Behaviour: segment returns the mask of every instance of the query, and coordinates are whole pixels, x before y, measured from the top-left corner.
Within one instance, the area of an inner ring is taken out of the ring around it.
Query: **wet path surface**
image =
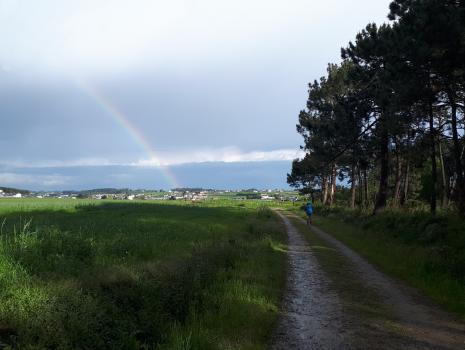
[[[287,217],[277,212],[284,222],[288,233],[289,255],[289,265],[287,285],[283,304],[282,317],[272,341],[271,349],[293,349],[297,350],[310,349],[345,349],[347,340],[344,336],[343,315],[341,304],[336,292],[330,290],[328,280],[319,267],[316,258],[312,253],[309,244],[301,235]]]
[[[371,320],[360,315],[351,314],[344,304],[345,300],[339,297],[338,290],[332,287],[330,278],[322,271],[310,245],[288,218],[281,213],[277,212],[284,222],[289,236],[289,268],[287,288],[282,308],[283,314],[272,342],[271,349],[416,349],[465,350],[465,325],[455,320],[453,316],[443,311],[421,296],[414,290],[380,272],[356,253],[332,236],[312,225],[312,234],[325,241],[341,255],[354,276],[359,280],[358,284],[354,283],[353,290],[363,293],[362,289],[372,289],[386,311],[381,319]],[[291,215],[294,220],[305,221]],[[358,335],[357,340],[353,339],[354,334]]]
[[[380,272],[355,252],[333,237],[322,230],[313,226],[312,231],[331,244],[350,260],[359,274],[371,288],[375,289],[386,305],[392,309],[395,317],[392,321],[399,330],[399,340],[403,349],[435,349],[440,350],[465,349],[465,325],[455,320],[453,316],[446,313],[418,294],[414,289],[410,288]]]

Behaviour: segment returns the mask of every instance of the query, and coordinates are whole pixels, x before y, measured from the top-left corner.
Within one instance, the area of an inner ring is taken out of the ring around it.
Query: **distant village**
[[[109,189],[99,189],[83,191],[31,191],[0,187],[0,198],[32,198],[43,199],[47,198],[68,199],[83,199],[106,200],[127,200],[131,201],[136,200],[174,200],[197,201],[226,198],[238,200],[246,200],[248,199],[270,201],[270,200],[295,201],[298,199],[295,193],[278,189],[256,190],[258,189],[234,190],[192,189],[175,189],[167,191],[161,190],[157,191],[149,190]]]

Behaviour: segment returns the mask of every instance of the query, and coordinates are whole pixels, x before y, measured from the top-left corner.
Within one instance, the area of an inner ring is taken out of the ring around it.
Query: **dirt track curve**
[[[288,246],[289,266],[286,290],[282,306],[282,315],[270,345],[271,350],[292,349],[299,350],[312,349],[412,349],[465,350],[465,326],[421,296],[414,290],[380,272],[352,250],[333,237],[315,226],[311,227],[312,233],[329,244],[346,260],[353,273],[357,275],[364,285],[358,288],[370,288],[388,311],[380,326],[374,327],[371,321],[349,312],[338,290],[332,286],[330,277],[326,275],[320,265],[308,240],[304,238],[287,216],[276,210],[284,222],[288,236]],[[289,214],[295,220],[303,220]]]

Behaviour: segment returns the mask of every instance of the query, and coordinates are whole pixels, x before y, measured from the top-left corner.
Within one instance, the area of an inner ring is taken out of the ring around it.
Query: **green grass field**
[[[264,349],[276,320],[286,275],[286,256],[281,247],[285,242],[285,234],[281,224],[271,211],[257,202],[246,202],[220,200],[194,204],[182,202],[128,202],[83,200],[5,199],[0,201],[0,346],[22,349],[154,349]]]
[[[195,203],[180,201],[108,201],[59,199],[0,199],[0,348],[31,349],[265,349],[276,321],[286,276],[286,236],[282,224],[268,207],[280,207],[302,215],[301,203],[241,201],[222,198]],[[316,207],[315,223],[354,249],[389,275],[401,278],[450,310],[464,316],[464,301],[465,285],[463,277],[464,256],[463,221],[449,217],[432,218],[422,214],[400,216],[389,212],[376,218],[338,208],[328,209]],[[327,249],[315,251],[326,273],[334,277],[341,290],[346,290],[343,263]],[[347,291],[346,296],[357,313],[363,314],[367,305],[366,298]]]

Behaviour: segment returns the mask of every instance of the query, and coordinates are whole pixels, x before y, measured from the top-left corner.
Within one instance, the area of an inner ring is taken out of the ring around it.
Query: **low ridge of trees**
[[[16,193],[25,194],[30,194],[30,191],[28,190],[14,188],[6,187],[0,187],[0,192],[3,192],[7,194],[18,194]]]
[[[417,200],[428,202],[431,212],[435,213],[438,206],[445,208],[453,206],[465,214],[465,141],[464,136],[465,116],[465,0],[395,0],[390,4],[389,23],[379,26],[370,23],[341,51],[342,63],[328,65],[326,76],[309,84],[307,108],[300,112],[297,130],[303,137],[305,157],[294,161],[287,183],[305,193],[317,194],[326,206],[334,203],[337,179],[350,185],[349,205],[373,209],[374,214],[382,212],[385,208],[406,206]]]

